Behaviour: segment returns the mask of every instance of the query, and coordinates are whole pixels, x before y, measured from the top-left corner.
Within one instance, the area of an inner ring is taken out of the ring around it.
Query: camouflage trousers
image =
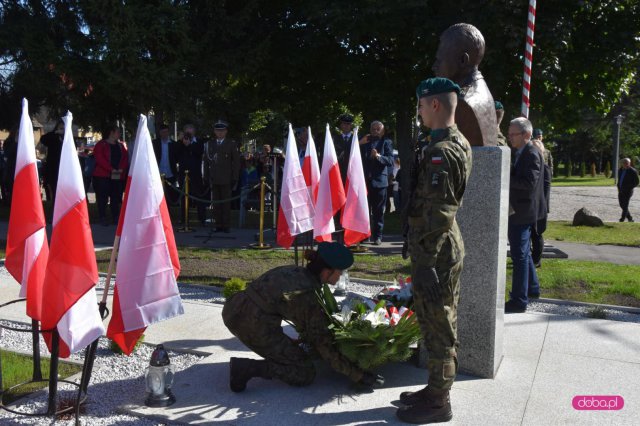
[[[235,294],[226,301],[222,313],[223,320],[228,329],[251,350],[264,358],[267,362],[269,375],[290,385],[299,386],[305,386],[312,383],[316,374],[314,364],[305,352],[289,337],[283,331],[281,326],[282,317],[265,313],[243,292]]]
[[[460,288],[460,277],[463,264],[462,260],[455,262],[439,262],[436,266],[436,270],[442,289],[442,299],[438,301],[430,301],[425,292],[425,286],[429,283],[423,278],[429,275],[423,271],[429,268],[418,260],[412,259],[412,287],[415,309],[429,357],[427,365],[429,373],[428,386],[438,389],[450,389],[455,379],[458,367],[457,354],[457,310]]]

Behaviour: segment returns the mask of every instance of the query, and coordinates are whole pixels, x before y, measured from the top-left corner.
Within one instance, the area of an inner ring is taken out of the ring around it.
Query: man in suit
[[[622,210],[622,215],[619,221],[622,222],[627,218],[629,222],[633,222],[632,216],[630,214],[628,209],[630,200],[633,194],[633,190],[639,183],[639,179],[638,172],[635,168],[631,167],[631,160],[625,157],[622,161],[622,166],[618,172],[618,194],[619,204]]]
[[[152,144],[160,172],[164,176],[167,183],[171,185],[175,185],[178,176],[177,165],[178,161],[177,150],[179,149],[175,141],[170,138],[170,133],[169,128],[166,124],[162,124],[159,129],[158,133],[159,137],[153,140]],[[165,198],[169,204],[176,204],[178,193],[165,185]]]
[[[509,199],[512,212],[509,217],[508,228],[508,235],[513,266],[512,289],[509,300],[505,305],[505,313],[525,312],[529,299],[539,297],[540,292],[539,283],[534,263],[531,256],[530,243],[532,230],[537,226],[538,220],[546,215],[546,205],[544,197],[544,162],[541,152],[531,143],[532,129],[531,123],[527,118],[520,117],[511,121],[508,136],[514,151],[512,164]]]
[[[189,195],[199,198],[205,197],[202,175],[203,145],[195,136],[195,127],[191,124],[186,124],[183,130],[183,136],[178,146],[177,152],[178,166],[178,178],[183,191],[185,188],[185,177],[188,171],[189,181]],[[193,200],[190,205],[195,204],[197,208],[198,220],[204,227],[206,216],[205,203]],[[181,197],[181,215],[182,223],[185,223],[185,197]]]
[[[228,123],[219,119],[214,125],[214,131],[215,137],[208,142],[205,152],[205,164],[204,168],[205,176],[205,180],[210,184],[212,201],[216,201],[227,200],[231,198],[232,190],[238,184],[240,165],[239,153],[235,142],[227,137],[228,127]],[[227,201],[214,204],[214,209],[216,228],[215,232],[230,232],[230,211],[231,201]]]
[[[360,141],[360,149],[363,162],[363,168],[367,185],[369,207],[371,215],[371,241],[376,245],[381,245],[382,232],[384,225],[384,215],[386,202],[388,194],[389,176],[389,169],[393,167],[393,154],[392,141],[385,137],[385,131],[383,123],[379,121],[372,121],[370,128],[370,134],[363,137]]]

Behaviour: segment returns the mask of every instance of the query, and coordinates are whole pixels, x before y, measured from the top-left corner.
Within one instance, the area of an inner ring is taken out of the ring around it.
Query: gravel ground
[[[82,423],[88,425],[109,425],[120,424],[157,425],[157,422],[129,415],[116,414],[117,407],[131,402],[132,397],[143,396],[145,391],[144,373],[154,348],[148,345],[140,345],[131,356],[114,354],[109,347],[109,340],[102,338],[96,353],[94,368],[88,392],[88,397],[85,408],[85,414],[81,415]],[[22,333],[4,329],[2,339],[2,347],[27,352],[31,351],[30,333]],[[51,417],[28,417],[2,411],[0,422],[4,425],[12,424],[31,425],[49,425],[53,422]],[[40,392],[19,406],[18,410],[25,412],[44,412],[46,408],[48,392]],[[194,355],[177,353],[169,351],[169,355],[176,372],[184,370],[203,357]],[[58,397],[60,401],[77,397],[77,387],[60,382]],[[75,423],[74,418],[67,420],[57,420],[55,424],[70,425]],[[84,352],[70,356],[72,360],[83,361]],[[46,346],[41,338],[41,353],[47,353]]]
[[[583,207],[585,207],[595,213],[605,222],[616,222],[620,218],[621,210],[618,203],[617,192],[615,187],[612,186],[608,187],[551,187],[549,220],[566,220],[571,221],[576,211]],[[640,197],[636,195],[631,200],[629,208],[632,216],[640,215]]]

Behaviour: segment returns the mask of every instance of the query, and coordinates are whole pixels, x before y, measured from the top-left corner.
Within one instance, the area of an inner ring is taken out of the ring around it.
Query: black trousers
[[[387,187],[380,188],[376,188],[369,186],[368,191],[368,200],[371,213],[371,240],[374,241],[382,238],[382,233],[384,225],[384,215],[387,198]]]
[[[217,203],[213,205],[215,222],[216,228],[229,229],[231,220],[230,216],[231,212],[231,201],[227,201],[222,203]],[[214,185],[211,185],[212,197],[212,201],[227,200],[231,197],[231,185]]]
[[[108,177],[95,177],[94,175],[93,180],[94,190],[96,195],[96,199],[98,207],[99,219],[102,223],[107,223],[106,214],[106,207],[109,203],[111,212],[113,225],[118,223],[124,188],[125,184],[123,180],[116,179],[112,179]]]
[[[619,191],[618,196],[619,204],[622,210],[621,220],[627,219],[632,221],[632,218],[628,210],[630,200],[633,194],[633,189],[629,191]]]

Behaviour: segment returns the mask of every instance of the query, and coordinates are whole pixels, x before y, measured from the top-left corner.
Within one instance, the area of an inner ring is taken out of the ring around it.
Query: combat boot
[[[272,377],[268,374],[268,368],[266,360],[256,360],[252,359],[231,357],[230,362],[230,389],[234,392],[241,392],[245,390],[247,382],[254,377],[269,379]]]
[[[422,401],[426,398],[426,394],[427,392],[428,386],[426,386],[422,389],[414,392],[408,391],[402,392],[400,395],[400,402],[405,405],[413,405]]]
[[[443,390],[439,390],[428,387],[413,394],[421,393],[422,397],[420,401],[412,405],[399,408],[396,413],[398,418],[404,422],[416,424],[426,424],[443,422],[447,422],[451,420],[453,416],[452,414],[448,389]]]

